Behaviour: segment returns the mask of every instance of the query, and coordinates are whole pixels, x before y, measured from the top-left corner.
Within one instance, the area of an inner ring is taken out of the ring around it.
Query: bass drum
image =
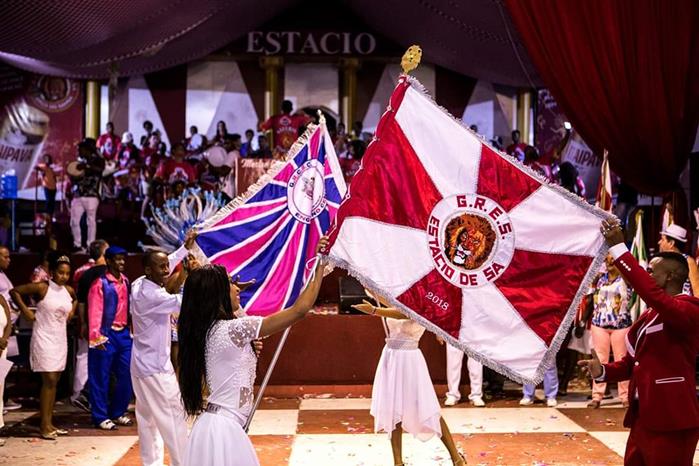
[[[74,178],[82,178],[85,174],[84,170],[80,168],[81,163],[77,161],[73,161],[67,164],[66,171],[69,177]]]

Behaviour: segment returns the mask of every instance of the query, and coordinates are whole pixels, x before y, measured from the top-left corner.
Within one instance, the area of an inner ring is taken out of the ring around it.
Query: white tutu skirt
[[[184,465],[191,466],[217,466],[221,465],[234,466],[260,466],[252,443],[238,422],[232,418],[221,414],[214,414],[205,412],[197,418],[190,434],[186,448]]]
[[[440,417],[440,407],[423,354],[419,349],[393,349],[384,347],[376,372],[372,393],[371,413],[375,421],[375,432],[385,431],[390,435],[398,423],[402,423],[402,429],[423,441],[427,441],[435,435],[441,436]]]

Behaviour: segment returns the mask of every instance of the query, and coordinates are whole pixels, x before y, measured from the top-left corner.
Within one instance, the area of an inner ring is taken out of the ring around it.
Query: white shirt
[[[179,312],[182,299],[182,294],[170,294],[161,286],[142,275],[132,283],[131,290],[130,309],[133,328],[133,341],[131,365],[131,376],[142,378],[161,373],[175,373],[170,359],[171,337],[170,314]],[[168,256],[171,271],[187,254],[187,250],[183,246]]]
[[[7,276],[4,271],[0,271],[0,294],[7,300],[8,304],[11,302],[10,295],[10,291],[13,287],[11,280]]]
[[[10,309],[10,315],[11,321],[13,324],[18,320],[20,314],[10,296],[10,290],[14,287],[11,281],[7,276],[4,271],[0,271],[0,294],[4,297],[7,302]]]

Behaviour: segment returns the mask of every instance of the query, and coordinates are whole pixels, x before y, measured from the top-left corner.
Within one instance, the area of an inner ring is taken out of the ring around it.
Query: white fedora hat
[[[683,242],[687,242],[687,230],[679,225],[674,224],[670,224],[661,233],[666,236]]]

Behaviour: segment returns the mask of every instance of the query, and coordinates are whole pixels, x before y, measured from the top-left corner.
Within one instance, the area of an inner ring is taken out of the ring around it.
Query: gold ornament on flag
[[[401,66],[404,74],[407,74],[417,68],[420,63],[422,55],[422,49],[417,45],[411,45],[404,54],[401,60]]]

